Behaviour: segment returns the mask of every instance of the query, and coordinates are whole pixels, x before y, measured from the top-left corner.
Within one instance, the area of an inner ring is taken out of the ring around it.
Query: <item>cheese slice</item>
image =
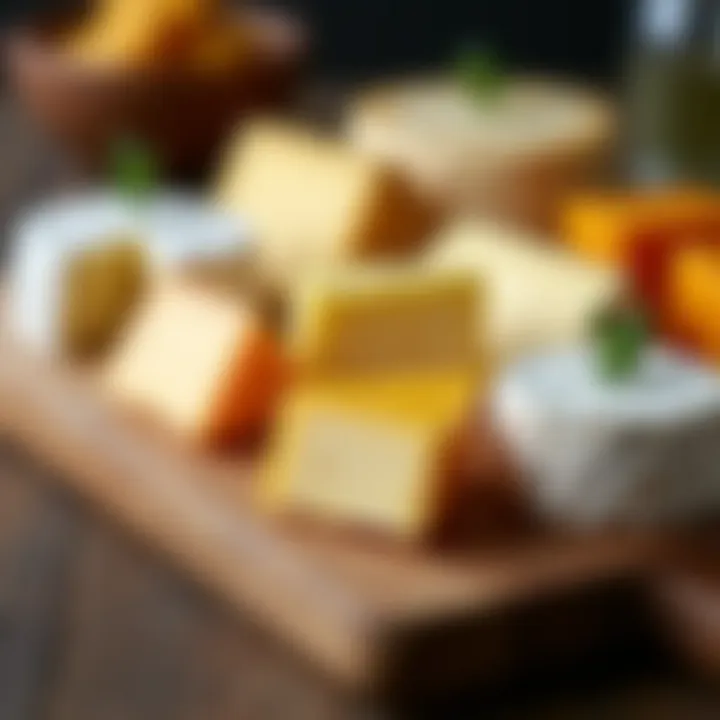
[[[351,145],[400,167],[419,187],[451,211],[499,219],[545,229],[557,221],[562,201],[570,190],[596,181],[604,173],[615,134],[615,111],[607,101],[585,88],[540,78],[511,78],[492,101],[481,102],[451,77],[437,76],[386,82],[362,91],[349,105],[346,122],[346,136]]]
[[[456,464],[461,461],[455,443],[458,437],[455,432],[468,409],[475,387],[463,374],[432,375],[370,381],[305,386],[291,396],[281,415],[260,482],[260,497],[264,507],[272,512],[299,514],[335,523],[357,525],[383,531],[405,539],[416,539],[431,533],[442,521],[453,499],[452,485],[458,478]]]
[[[260,429],[271,413],[282,386],[283,364],[278,345],[254,314],[237,302],[182,281],[164,278],[152,290],[105,369],[103,384],[111,396],[141,409],[188,441],[207,446],[219,445],[241,438]]]
[[[314,274],[298,287],[292,307],[288,341],[292,356],[304,374],[316,377],[354,377],[427,371],[470,370],[478,360],[477,329],[481,315],[481,283],[474,274],[461,269],[441,270],[409,265],[405,266],[375,265],[349,268],[339,271]]]
[[[426,253],[424,260],[430,267],[461,268],[477,273],[485,285],[482,318],[477,328],[479,346],[485,347],[496,361],[504,363],[532,350],[549,345],[572,343],[585,335],[588,322],[595,313],[616,297],[620,287],[620,277],[614,270],[597,267],[552,246],[541,237],[515,230],[510,226],[488,221],[461,220],[451,225],[439,234]]]
[[[281,278],[291,279],[305,267],[337,262],[359,257],[404,253],[413,249],[424,240],[431,226],[432,215],[427,206],[414,197],[406,183],[394,172],[384,165],[338,143],[315,135],[303,128],[268,122],[256,122],[233,142],[218,183],[217,196],[220,206],[246,216],[258,244],[258,252],[266,270]]]

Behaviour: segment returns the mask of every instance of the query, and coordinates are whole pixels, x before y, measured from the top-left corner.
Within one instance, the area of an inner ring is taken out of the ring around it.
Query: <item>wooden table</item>
[[[236,718],[330,718],[375,716],[407,698],[403,688],[376,687],[360,670],[364,665],[345,652],[343,662],[321,650],[312,653],[287,626],[260,621],[256,606],[242,607],[247,590],[227,591],[215,581],[191,584],[185,577],[198,579],[202,568],[173,555],[167,543],[150,542],[127,514],[107,512],[108,495],[94,495],[70,464],[34,435],[44,431],[33,424],[30,413],[21,432],[15,423],[0,425],[0,510],[3,514],[0,529],[0,718],[50,717],[72,720]],[[576,592],[548,616],[539,602],[532,622],[511,614],[491,625],[500,636],[498,645],[480,645],[533,655],[549,643],[561,649],[551,662],[541,653],[536,656],[532,678],[506,677],[505,690],[471,687],[459,694],[424,700],[424,715],[459,717],[459,704],[479,700],[485,714],[496,712],[504,717],[587,717],[588,712],[617,717],[660,717],[649,713],[676,708],[675,717],[702,717],[688,710],[711,713],[719,707],[716,696],[675,680],[674,691],[658,692],[641,640],[644,636],[627,604],[635,602],[637,586],[619,582],[599,605],[595,596]],[[32,199],[64,179],[65,165],[56,162],[11,106],[6,104],[0,113],[0,141],[8,149],[5,186],[0,201],[7,218],[23,199]],[[567,698],[569,670],[557,637],[567,636],[572,647],[586,624],[616,617],[606,603],[616,601],[622,605],[625,624],[607,624],[606,644],[593,645],[595,660],[644,669],[641,685],[620,684],[609,698],[596,663],[571,674],[581,692]],[[13,387],[6,373],[1,402],[15,399],[16,407],[32,411],[33,383]],[[503,670],[503,652],[484,666]],[[552,696],[557,687],[565,689],[562,698]],[[518,696],[518,687],[529,696],[524,703]],[[121,524],[108,523],[108,517],[125,519]],[[484,658],[471,657],[473,667]],[[133,535],[118,532],[131,527]]]

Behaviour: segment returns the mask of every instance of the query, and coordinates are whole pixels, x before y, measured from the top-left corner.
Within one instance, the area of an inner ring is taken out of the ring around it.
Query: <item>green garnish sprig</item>
[[[129,203],[135,206],[142,206],[151,198],[159,183],[159,163],[148,145],[137,138],[130,136],[125,136],[118,141],[112,153],[112,175],[116,189]]]
[[[651,338],[650,327],[645,313],[636,305],[623,302],[617,302],[602,310],[593,320],[591,330],[591,338],[598,370],[603,379],[612,383],[627,381],[637,375]]]
[[[474,100],[484,103],[496,101],[507,85],[507,73],[501,62],[493,51],[477,46],[466,46],[458,54],[455,64],[455,74],[460,85]]]

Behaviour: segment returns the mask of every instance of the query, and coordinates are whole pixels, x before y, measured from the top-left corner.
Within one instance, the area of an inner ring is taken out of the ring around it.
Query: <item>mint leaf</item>
[[[612,382],[627,380],[637,374],[645,350],[650,338],[649,325],[644,313],[638,308],[619,304],[605,309],[593,320],[592,333],[596,359],[600,373],[605,380]]]
[[[117,144],[112,155],[112,171],[115,184],[120,194],[136,204],[148,199],[158,184],[159,172],[158,164],[149,147],[141,141],[132,137],[124,137]]]
[[[482,102],[495,100],[502,92],[506,85],[507,76],[501,62],[493,52],[476,47],[465,47],[458,55],[456,62],[456,75],[459,83],[464,90],[475,99]]]

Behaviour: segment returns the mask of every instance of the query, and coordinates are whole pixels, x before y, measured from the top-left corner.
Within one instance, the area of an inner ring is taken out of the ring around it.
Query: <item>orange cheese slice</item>
[[[685,248],[679,251],[671,263],[668,280],[668,306],[672,314],[671,321],[689,342],[691,346],[710,359],[720,360],[720,250],[711,247],[698,245]]]
[[[278,345],[253,312],[236,301],[182,281],[163,279],[153,289],[106,368],[102,381],[113,397],[138,407],[189,441],[205,446],[218,446],[250,434],[261,428],[269,416],[282,386],[284,365]]]

